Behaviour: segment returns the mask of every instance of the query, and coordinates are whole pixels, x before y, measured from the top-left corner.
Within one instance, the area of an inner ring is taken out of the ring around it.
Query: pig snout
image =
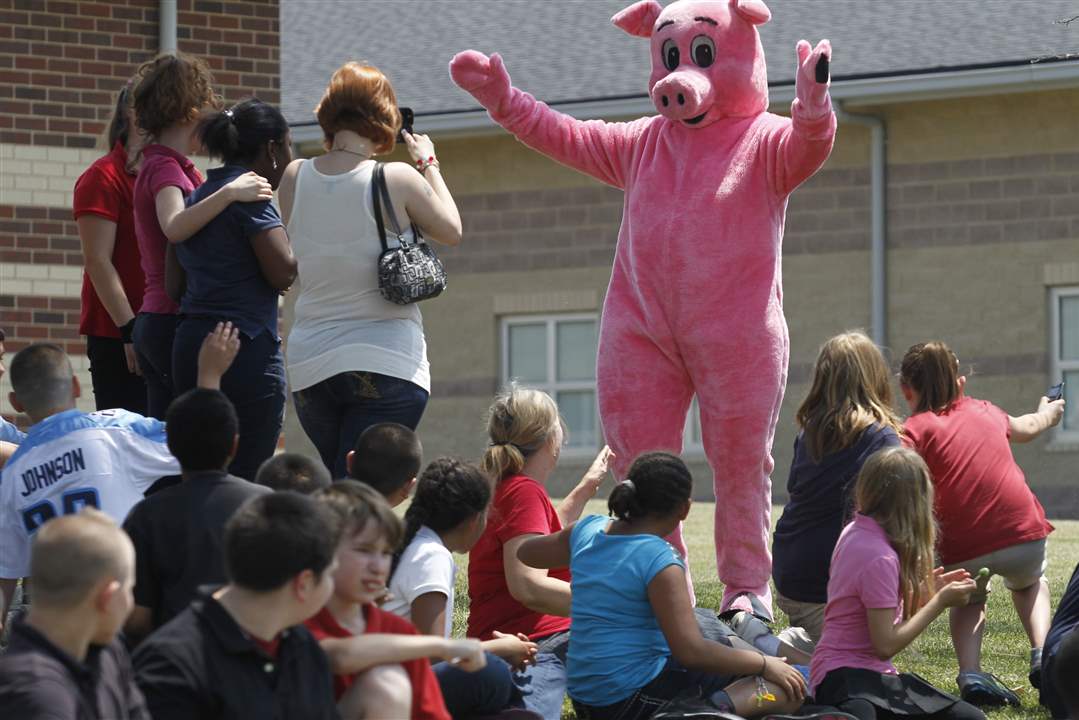
[[[682,71],[672,73],[655,84],[651,93],[653,102],[660,114],[675,122],[684,122],[691,125],[701,121],[713,103],[714,93],[712,84],[708,78],[698,73]]]

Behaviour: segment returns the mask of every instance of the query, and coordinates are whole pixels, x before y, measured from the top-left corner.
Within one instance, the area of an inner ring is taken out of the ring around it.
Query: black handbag
[[[409,240],[404,237],[397,221],[385,180],[383,163],[377,163],[373,174],[372,191],[374,211],[382,249],[377,266],[379,291],[385,299],[396,304],[405,305],[436,297],[447,287],[446,274],[442,264],[415,224],[410,224],[415,240]],[[390,248],[387,243],[386,229],[384,225],[382,208],[383,202],[393,231],[398,241],[398,247]]]

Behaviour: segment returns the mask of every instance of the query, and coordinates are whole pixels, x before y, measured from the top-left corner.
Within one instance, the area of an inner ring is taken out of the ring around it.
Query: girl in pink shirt
[[[984,714],[974,706],[936,689],[914,674],[899,674],[890,659],[913,641],[944,609],[966,603],[976,584],[965,570],[947,572],[933,566],[936,533],[933,515],[933,489],[927,465],[914,451],[902,448],[887,448],[872,455],[859,472],[854,494],[857,517],[843,530],[832,557],[823,633],[811,660],[810,685],[817,703],[832,705],[863,720],[928,717],[934,720],[984,720]]]
[[[187,156],[202,151],[196,130],[204,110],[220,106],[220,98],[213,92],[211,72],[201,59],[180,54],[165,54],[143,64],[138,71],[132,100],[137,124],[146,141],[133,195],[135,232],[146,284],[138,317],[120,330],[133,340],[138,364],[147,385],[147,412],[162,420],[174,394],[171,377],[172,341],[178,322],[178,300],[183,288],[183,277],[170,277],[166,283],[166,256],[170,243],[181,243],[197,232],[232,203],[272,200],[270,182],[250,171],[199,202],[185,209],[185,198],[202,183],[202,176]]]

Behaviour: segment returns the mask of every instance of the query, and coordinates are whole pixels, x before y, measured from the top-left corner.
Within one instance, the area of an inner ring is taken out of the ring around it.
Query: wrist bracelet
[[[439,167],[439,163],[437,159],[433,154],[425,159],[417,160],[415,164],[418,171],[422,174],[430,167]]]
[[[123,325],[118,327],[123,344],[131,344],[133,341],[133,332],[136,320],[133,318]]]

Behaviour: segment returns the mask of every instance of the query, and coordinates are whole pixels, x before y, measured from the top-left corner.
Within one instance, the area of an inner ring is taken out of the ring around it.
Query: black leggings
[[[842,711],[855,716],[860,720],[910,720],[915,716],[897,714],[878,707],[866,700],[858,698],[854,698],[838,703],[838,708]],[[985,720],[985,714],[973,705],[960,700],[948,708],[935,713],[917,716],[919,718],[926,718],[930,720]]]

